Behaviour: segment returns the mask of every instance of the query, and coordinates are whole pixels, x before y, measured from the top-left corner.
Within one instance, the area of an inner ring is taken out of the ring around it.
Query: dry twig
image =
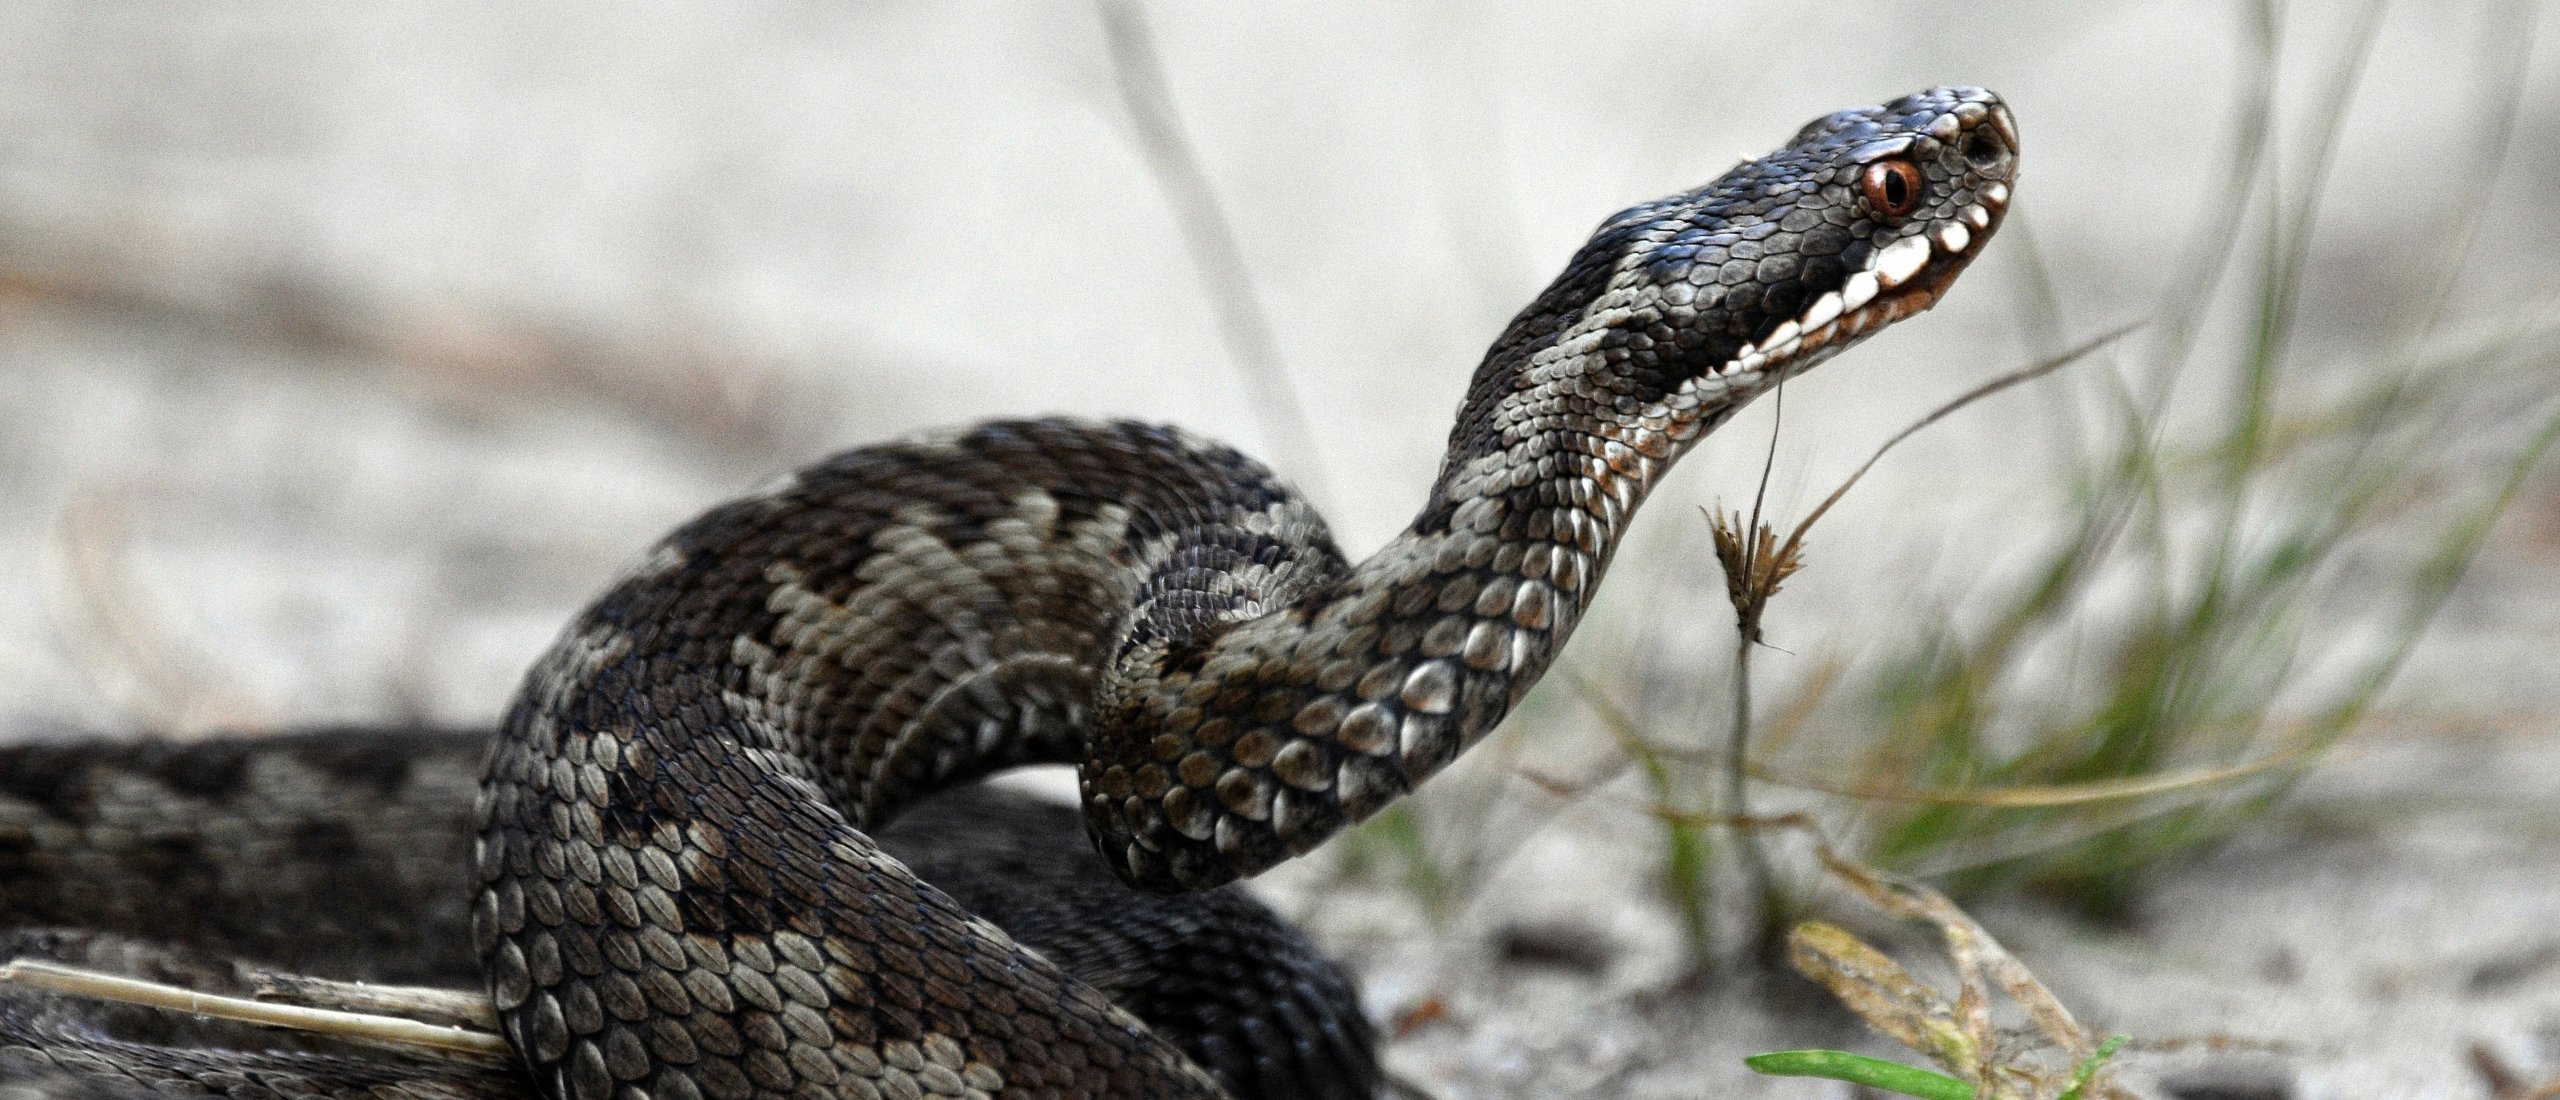
[[[0,982],[63,994],[164,1009],[201,1016],[304,1031],[341,1038],[492,1058],[512,1058],[511,1048],[495,1031],[385,1013],[395,1010],[431,1017],[494,1022],[485,1001],[460,992],[399,987],[362,987],[316,979],[292,978],[287,982],[295,996],[338,1001],[330,1007],[266,1001],[212,993],[27,958],[0,965]],[[348,1005],[375,1011],[350,1011]]]

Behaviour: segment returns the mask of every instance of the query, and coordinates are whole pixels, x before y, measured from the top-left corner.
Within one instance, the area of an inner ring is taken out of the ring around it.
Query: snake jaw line
[[[1872,245],[1845,276],[1815,279],[1819,253],[1809,251],[1798,301],[1808,304],[1749,327],[1750,335],[1699,375],[1705,401],[1738,405],[1790,375],[1809,369],[1861,337],[1931,307],[1994,230],[2008,203],[2017,145],[2014,117],[1993,97],[1976,89],[1934,89],[1888,106],[1841,112],[1810,125],[1797,137],[1799,145],[1837,139],[1848,144],[1839,162],[1861,172],[1864,205],[1825,190],[1800,200],[1788,196],[1759,217],[1761,226],[1790,209],[1818,208],[1824,220],[1840,225],[1845,211],[1860,229],[1873,225]],[[1747,163],[1696,194],[1706,206],[1728,179],[1749,182],[1766,168]],[[1918,122],[1894,130],[1895,112],[1916,101],[1942,104]],[[1667,300],[1682,306],[1706,305],[1708,297],[1675,285]],[[1780,222],[1814,229],[1800,238],[1812,246],[1820,224],[1798,212]],[[1721,277],[1734,262],[1722,256],[1767,255],[1738,244],[1715,260]],[[1793,150],[1782,150],[1763,160],[1781,159]],[[1760,296],[1763,303],[1777,301],[1775,292]]]
[[[1793,366],[1800,370],[1813,364],[1796,360],[1806,349],[1826,346],[1840,330],[1855,335],[1875,329],[1879,320],[1897,320],[1934,303],[1934,288],[1915,288],[1901,297],[1917,299],[1917,308],[1897,310],[1889,317],[1878,317],[1867,308],[1881,295],[1903,290],[1935,259],[1960,260],[1987,233],[1993,217],[1983,204],[1969,204],[1958,213],[1957,220],[1943,224],[1928,233],[1900,238],[1875,253],[1868,267],[1852,274],[1839,290],[1826,291],[1797,317],[1782,321],[1756,344],[1744,343],[1735,356],[1712,372],[1718,377],[1729,378]],[[1968,223],[1984,231],[1980,235],[1967,228]],[[1876,309],[1886,310],[1894,299]]]

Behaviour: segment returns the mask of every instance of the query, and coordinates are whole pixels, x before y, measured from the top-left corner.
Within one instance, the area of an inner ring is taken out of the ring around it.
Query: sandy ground
[[[284,1],[171,9],[28,0],[0,9],[0,577],[0,713],[115,730],[490,717],[569,611],[655,535],[709,503],[836,446],[991,415],[1060,412],[1167,419],[1273,454],[1157,181],[1145,167],[1090,6],[809,3],[365,7]],[[1385,539],[1417,500],[1476,352],[1604,213],[1697,182],[1832,108],[1939,82],[1983,83],[2010,98],[2026,132],[2022,217],[2052,278],[2065,338],[2144,316],[2176,276],[2179,244],[2210,213],[2246,49],[2241,12],[2181,1],[2082,11],[2001,0],[1981,4],[1165,5],[1150,12],[1170,89],[1315,424],[1315,453],[1272,455],[1319,496],[1355,552]],[[2560,1073],[2560,664],[2560,495],[2547,475],[2530,485],[2369,729],[2262,829],[2165,881],[2127,926],[2097,929],[2020,901],[1981,914],[2100,1029],[2233,1041],[2134,1061],[2164,1096],[2477,1097]],[[1443,1096],[1843,1096],[1826,1085],[1753,1079],[1737,1062],[1752,1050],[1861,1041],[1850,1024],[1743,981],[1677,986],[1676,933],[1649,883],[1655,844],[1629,788],[1559,809],[1481,761],[1433,797],[1499,801],[1520,842],[1435,918],[1405,892],[1310,866],[1271,887],[1364,975],[1382,1018],[1445,1008],[1394,1045],[1397,1068]],[[2067,501],[2050,470],[2125,360],[1998,400],[1914,441],[1835,513],[1771,622],[1779,682],[1903,627],[1922,589],[1953,591],[2010,572]],[[2476,3],[2391,8],[2344,130],[2306,280],[2299,353],[2317,390],[2393,347],[2447,240],[2445,172],[2482,138],[2492,61],[2525,27],[2560,42],[2556,10]],[[1799,514],[1904,421],[2042,350],[2015,228],[1944,305],[1793,388],[1770,503]],[[1701,450],[1661,494],[1579,650],[1639,686],[1723,682],[1727,622],[1691,506],[1748,495],[1771,424],[1765,402]],[[2539,324],[2526,378],[2550,378],[2551,273],[2560,259],[2560,62],[2531,53],[2509,161],[2428,351]],[[2283,34],[2284,170],[2294,182],[2349,12],[2302,4]],[[1553,703],[1523,715],[1520,737],[1587,743],[1589,718]],[[2215,415],[2205,385],[2173,410],[2190,427]],[[2238,341],[2237,315],[2209,318],[2205,347]]]

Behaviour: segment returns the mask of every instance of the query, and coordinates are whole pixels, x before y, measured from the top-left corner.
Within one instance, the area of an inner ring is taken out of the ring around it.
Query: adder
[[[1829,115],[1708,184],[1611,215],[1490,347],[1467,388],[1436,477],[1409,528],[1355,563],[1280,476],[1233,449],[1169,428],[1128,422],[1004,421],[845,452],[708,512],[665,538],[572,623],[528,675],[496,734],[354,731],[190,745],[33,744],[0,752],[0,921],[22,930],[14,946],[218,982],[224,953],[389,980],[453,981],[476,968],[519,1063],[483,1065],[242,1035],[20,994],[0,999],[0,1080],[87,1095],[709,1097],[1367,1097],[1378,1088],[1374,1038],[1344,977],[1269,913],[1222,885],[1306,852],[1412,789],[1482,737],[1532,688],[1574,630],[1645,495],[1699,438],[1787,379],[1936,302],[2002,222],[2018,164],[2011,112],[1982,89],[1944,87]],[[963,785],[997,770],[1041,761],[1076,765],[1079,807],[1044,809]]]

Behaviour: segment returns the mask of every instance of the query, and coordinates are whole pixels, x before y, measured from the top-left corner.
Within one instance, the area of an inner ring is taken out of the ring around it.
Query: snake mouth
[[[2007,184],[1995,181],[1984,185],[1956,215],[1924,232],[1902,237],[1870,252],[1866,266],[1850,274],[1837,289],[1826,291],[1796,316],[1781,321],[1755,341],[1743,344],[1714,374],[1725,377],[1782,371],[1812,363],[1865,335],[1930,308],[1957,274],[1966,266],[2000,220],[2010,197]]]

